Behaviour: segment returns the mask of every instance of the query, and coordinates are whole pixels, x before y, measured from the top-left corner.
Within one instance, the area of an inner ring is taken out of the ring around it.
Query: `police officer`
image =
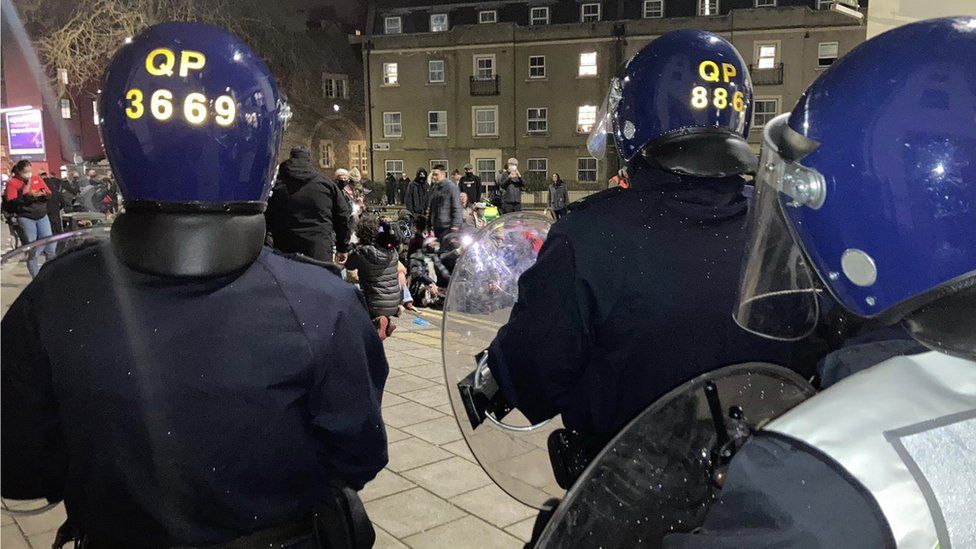
[[[844,308],[858,317],[905,325],[914,338],[934,351],[892,358],[845,379],[774,421],[743,447],[731,463],[720,500],[712,506],[699,535],[676,536],[666,541],[668,547],[973,547],[976,543],[974,526],[976,431],[976,125],[976,17],[925,20],[900,27],[868,40],[838,61],[806,91],[792,112],[779,117],[766,127],[755,207],[750,216],[755,246],[744,271],[737,320],[751,329],[779,337],[809,328],[794,313],[802,301],[814,309],[813,280],[817,277]],[[795,297],[789,310],[774,316],[778,298],[790,291]],[[894,66],[898,79],[887,77]]]
[[[234,547],[279,545],[316,546],[311,539],[346,539],[333,545],[367,545],[372,534],[354,494],[387,463],[385,431],[379,403],[388,368],[380,341],[357,291],[322,267],[263,249],[265,207],[286,110],[275,82],[263,61],[238,39],[209,25],[173,22],[149,28],[116,53],[104,78],[99,108],[106,151],[126,200],[126,210],[112,227],[111,241],[70,252],[49,263],[35,282],[25,289],[2,320],[2,488],[4,498],[64,500],[72,534],[94,547],[160,547],[220,544],[236,539]]]
[[[726,365],[750,361],[791,364],[790,347],[761,339],[735,326],[730,315],[745,239],[742,227],[747,209],[742,174],[754,169],[756,160],[746,142],[753,89],[746,64],[731,44],[717,35],[695,29],[666,33],[637,53],[612,83],[601,123],[590,140],[594,154],[601,156],[609,124],[630,177],[629,190],[618,187],[601,192],[573,206],[570,213],[553,226],[534,266],[521,275],[517,305],[489,348],[489,366],[504,395],[534,423],[561,414],[564,425],[580,434],[590,459],[629,420],[664,393],[699,374]]]

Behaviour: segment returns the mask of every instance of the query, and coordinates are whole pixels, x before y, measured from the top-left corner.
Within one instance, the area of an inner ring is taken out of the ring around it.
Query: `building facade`
[[[674,29],[699,28],[723,35],[735,45],[751,68],[755,92],[753,129],[749,139],[758,149],[763,125],[775,115],[790,109],[804,89],[834,60],[864,40],[865,30],[855,20],[830,11],[828,0],[580,0],[518,1],[411,5],[403,2],[380,3],[370,10],[370,26],[362,39],[366,80],[367,124],[374,174],[407,172],[411,177],[417,169],[444,163],[451,170],[470,162],[484,179],[492,179],[508,157],[519,158],[521,172],[537,185],[555,171],[567,182],[598,186],[619,169],[615,156],[600,161],[589,156],[585,143],[613,75],[626,60],[659,35]]]

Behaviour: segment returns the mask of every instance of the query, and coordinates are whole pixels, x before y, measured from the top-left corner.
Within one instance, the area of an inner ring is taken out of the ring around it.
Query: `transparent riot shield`
[[[675,389],[652,404],[621,431],[601,452],[567,493],[540,537],[537,548],[605,548],[661,547],[664,536],[673,532],[690,532],[701,525],[707,510],[721,488],[727,463],[753,431],[813,395],[814,389],[795,373],[779,366],[762,363],[748,363],[727,367],[705,374]]]
[[[0,314],[4,315],[20,294],[30,283],[32,279],[28,267],[29,262],[33,256],[42,268],[44,263],[63,253],[76,248],[94,243],[108,240],[111,228],[104,226],[94,228],[67,232],[30,243],[4,254],[0,258]],[[43,513],[57,506],[40,500],[28,502],[18,501],[17,502],[0,499],[0,510],[9,515],[34,515]],[[1,364],[0,368],[12,366]],[[9,344],[5,340],[0,345]]]
[[[549,433],[562,426],[558,419],[534,426],[517,410],[490,402],[473,403],[471,393],[465,394],[460,386],[467,380],[474,386],[483,387],[492,384],[483,351],[489,346],[499,328],[507,322],[518,295],[518,278],[534,263],[550,227],[550,222],[541,216],[529,213],[507,214],[491,222],[474,236],[455,266],[444,307],[442,342],[445,375],[452,405],[462,433],[473,454],[492,479],[505,491],[523,503],[538,508],[549,498],[562,496],[565,491],[557,484],[550,462],[547,444]],[[479,406],[482,411],[478,419],[471,408]]]

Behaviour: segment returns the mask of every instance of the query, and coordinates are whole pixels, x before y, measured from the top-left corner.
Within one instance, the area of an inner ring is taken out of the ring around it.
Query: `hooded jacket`
[[[351,209],[341,190],[336,184],[314,169],[309,158],[300,156],[288,159],[280,165],[277,182],[269,199],[266,214],[267,227],[272,236],[275,248],[287,253],[300,253],[321,261],[331,261],[333,243],[338,252],[345,253],[349,247]]]
[[[567,207],[568,203],[568,191],[564,183],[560,178],[554,183],[550,183],[549,188],[549,207],[553,210],[561,210]]]
[[[414,180],[409,183],[405,195],[404,202],[406,209],[415,215],[424,215],[429,206],[429,186],[427,182],[427,170],[419,169]]]
[[[371,317],[375,318],[379,316],[391,316],[396,314],[403,294],[399,284],[397,269],[398,257],[395,251],[371,245],[366,245],[358,247],[350,253],[345,264],[347,270],[357,270],[360,286],[364,294]]]

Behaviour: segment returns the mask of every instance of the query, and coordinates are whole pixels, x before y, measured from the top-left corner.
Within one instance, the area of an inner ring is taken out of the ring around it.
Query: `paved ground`
[[[414,325],[414,317],[407,313],[398,323],[398,330],[386,343],[386,351],[391,369],[383,404],[389,439],[390,464],[360,493],[376,529],[378,549],[407,547],[416,548],[488,549],[521,547],[530,534],[536,511],[519,503],[497,488],[474,460],[461,436],[449,404],[441,366],[439,327]],[[3,517],[0,533],[0,545],[3,549],[50,548],[56,528],[64,521],[63,506],[36,517]],[[423,318],[438,324],[439,313],[422,313]]]

